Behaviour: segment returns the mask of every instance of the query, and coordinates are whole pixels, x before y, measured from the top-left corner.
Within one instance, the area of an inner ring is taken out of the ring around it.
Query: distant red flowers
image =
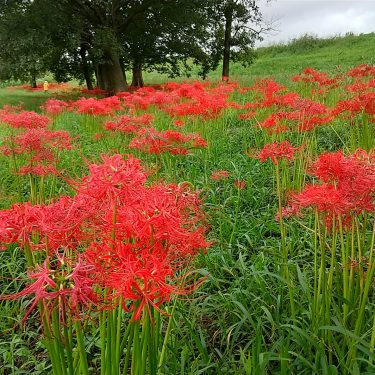
[[[225,170],[216,170],[218,171],[213,171],[211,175],[211,179],[217,181],[229,178],[230,174],[231,173]]]
[[[137,134],[143,127],[147,127],[151,126],[153,119],[154,121],[154,116],[146,113],[139,116],[122,115],[118,117],[113,121],[109,121],[105,123],[105,128],[108,130],[114,130],[128,133],[132,133]]]
[[[247,185],[246,181],[242,180],[236,179],[234,182],[235,187],[240,190],[244,189],[248,186]]]
[[[138,149],[145,152],[153,154],[158,154],[166,152],[173,154],[188,154],[188,151],[193,148],[203,148],[207,146],[206,142],[198,133],[183,134],[180,132],[174,130],[158,131],[153,128],[145,128],[138,131],[138,136],[131,141],[129,147]]]
[[[50,98],[43,104],[42,109],[48,114],[56,115],[59,114],[68,108],[68,103],[62,100],[54,99],[55,98]]]

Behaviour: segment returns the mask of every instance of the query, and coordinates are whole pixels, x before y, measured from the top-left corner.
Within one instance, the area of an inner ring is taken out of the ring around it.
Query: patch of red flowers
[[[74,183],[76,193],[74,197],[62,197],[52,204],[32,206],[28,203],[15,205],[11,209],[0,211],[0,238],[4,247],[11,243],[17,243],[21,248],[44,253],[45,262],[29,270],[29,282],[23,291],[12,295],[2,295],[0,299],[14,299],[26,296],[32,296],[25,318],[39,302],[49,311],[57,308],[61,315],[68,314],[82,315],[90,309],[96,310],[115,306],[121,298],[125,311],[134,311],[134,318],[139,320],[142,312],[152,306],[160,309],[173,295],[188,294],[200,283],[184,276],[184,272],[196,255],[209,246],[204,237],[205,231],[204,218],[199,197],[187,184],[164,184],[146,185],[147,176],[138,160],[130,156],[125,160],[119,155],[102,155],[102,163],[90,165],[89,175]]]
[[[174,130],[158,131],[153,128],[144,128],[139,131],[137,136],[130,143],[129,147],[138,149],[145,152],[153,154],[158,154],[166,152],[173,154],[188,154],[189,149],[198,148],[203,148],[207,146],[206,142],[200,135],[196,133],[182,134],[181,132]]]
[[[212,180],[217,181],[229,178],[230,174],[231,173],[225,170],[216,170],[218,171],[213,171],[210,177]]]
[[[77,111],[77,113],[93,115],[104,115],[102,116],[113,114],[113,113],[122,109],[122,104],[118,96],[112,96],[111,97],[101,98],[103,99],[89,98],[81,98],[75,101],[70,104],[70,108]]]
[[[370,154],[363,150],[359,150],[355,153],[346,157],[341,151],[333,153],[323,153],[313,165],[310,172],[319,179],[320,183],[306,185],[302,192],[291,194],[289,211],[293,214],[300,213],[302,209],[311,208],[316,209],[322,216],[327,227],[331,227],[333,222],[334,218],[341,218],[343,224],[348,224],[355,215],[359,215],[363,212],[372,212],[375,208],[374,204],[375,190],[375,169],[374,158]]]
[[[155,117],[151,115],[146,113],[139,116],[135,116],[123,115],[118,117],[113,121],[109,121],[104,124],[105,129],[119,131],[123,132],[136,134],[144,127],[150,127]]]
[[[261,162],[265,162],[267,159],[271,159],[274,164],[278,163],[282,159],[286,159],[290,160],[293,159],[295,151],[299,149],[299,148],[294,147],[289,141],[276,142],[266,144],[262,150],[260,150],[257,156]]]
[[[68,103],[62,100],[54,99],[55,98],[50,98],[40,107],[48,114],[55,115],[59,114],[67,109],[69,105]]]
[[[30,111],[26,111],[16,112],[12,109],[7,108],[0,110],[0,121],[14,128],[25,128],[29,129],[38,128],[46,128],[50,121],[50,120],[47,116],[41,115],[35,112]]]
[[[6,138],[3,145],[0,149],[4,155],[9,156],[23,155],[26,159],[27,162],[19,167],[18,173],[22,175],[27,174],[41,175],[56,174],[57,170],[56,166],[58,159],[58,155],[61,150],[70,150],[72,147],[70,134],[66,131],[53,131],[42,128],[30,128],[20,134]]]

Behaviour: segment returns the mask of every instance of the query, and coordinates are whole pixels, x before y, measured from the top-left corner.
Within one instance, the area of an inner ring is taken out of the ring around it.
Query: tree
[[[204,2],[200,0],[193,0],[189,1],[181,0],[174,0],[159,6],[150,7],[144,14],[139,14],[132,21],[129,33],[123,37],[124,44],[123,49],[126,53],[125,60],[127,60],[133,73],[132,82],[132,86],[143,86],[142,70],[151,70],[166,74],[170,77],[174,77],[180,75],[183,69],[185,73],[192,67],[188,63],[189,59],[198,57],[201,46],[205,44],[206,40],[208,25],[204,10]]]
[[[95,66],[96,74],[99,87],[109,92],[114,92],[126,90],[127,85],[124,70],[124,56],[129,57],[130,53],[124,49],[124,40],[131,39],[131,35],[134,35],[134,25],[139,18],[147,20],[147,15],[151,14],[153,9],[158,8],[171,3],[171,0],[87,0],[62,0],[60,3],[65,13],[79,18],[86,27],[87,34],[90,35],[90,40],[86,40],[87,45],[92,46],[88,49]],[[142,34],[137,34],[137,39],[142,40]]]
[[[36,77],[47,70],[51,56],[51,52],[53,47],[47,33],[44,32],[37,20],[37,13],[31,2],[23,1],[13,1],[2,4],[0,15],[0,77],[3,79],[18,79],[30,81],[32,86],[36,88]]]
[[[222,75],[223,79],[227,79],[230,74],[230,61],[240,61],[245,65],[250,64],[253,59],[253,48],[256,40],[261,40],[264,32],[271,29],[269,25],[262,24],[262,15],[257,4],[257,0],[212,0],[212,6],[209,10],[213,21],[213,29],[216,34],[216,40],[218,47],[212,52],[211,62],[212,68],[216,68],[222,59]]]

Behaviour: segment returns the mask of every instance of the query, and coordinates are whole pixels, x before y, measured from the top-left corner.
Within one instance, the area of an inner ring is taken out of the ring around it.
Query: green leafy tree
[[[131,32],[123,36],[124,46],[127,55],[125,60],[129,63],[133,73],[132,86],[143,86],[142,70],[151,70],[166,74],[173,78],[180,75],[182,71],[187,74],[191,69],[190,59],[200,60],[202,46],[206,43],[208,26],[204,2],[199,0],[186,1],[182,0],[177,0],[150,8],[144,14],[140,14],[132,20]]]
[[[211,0],[211,6],[209,10],[210,16],[212,20],[212,25],[211,27],[215,34],[216,48],[212,49],[211,60],[211,68],[216,69],[222,60],[222,76],[225,80],[230,74],[230,61],[239,61],[246,65],[250,64],[254,59],[253,48],[256,40],[262,40],[262,34],[272,27],[263,23],[262,16],[256,0]]]
[[[3,79],[18,79],[31,82],[34,87],[36,86],[36,77],[45,72],[48,68],[51,57],[52,45],[51,40],[43,28],[43,25],[39,24],[36,9],[31,2],[23,1],[6,2],[1,6],[0,19],[0,77]]]

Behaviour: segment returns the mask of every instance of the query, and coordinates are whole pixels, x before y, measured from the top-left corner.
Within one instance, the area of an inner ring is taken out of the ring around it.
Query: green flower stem
[[[287,282],[289,294],[290,304],[290,310],[292,318],[296,317],[295,316],[295,308],[294,299],[289,270],[288,263],[288,248],[286,242],[286,234],[285,229],[282,212],[282,197],[281,184],[280,167],[278,162],[275,164],[277,189],[279,214],[280,219],[279,221],[281,237],[281,247],[283,262],[283,275]]]
[[[82,325],[80,321],[76,321],[74,325],[76,333],[78,350],[80,360],[80,364],[81,374],[85,375],[89,375],[89,371],[88,367],[87,356],[85,348],[84,337],[83,332]]]

